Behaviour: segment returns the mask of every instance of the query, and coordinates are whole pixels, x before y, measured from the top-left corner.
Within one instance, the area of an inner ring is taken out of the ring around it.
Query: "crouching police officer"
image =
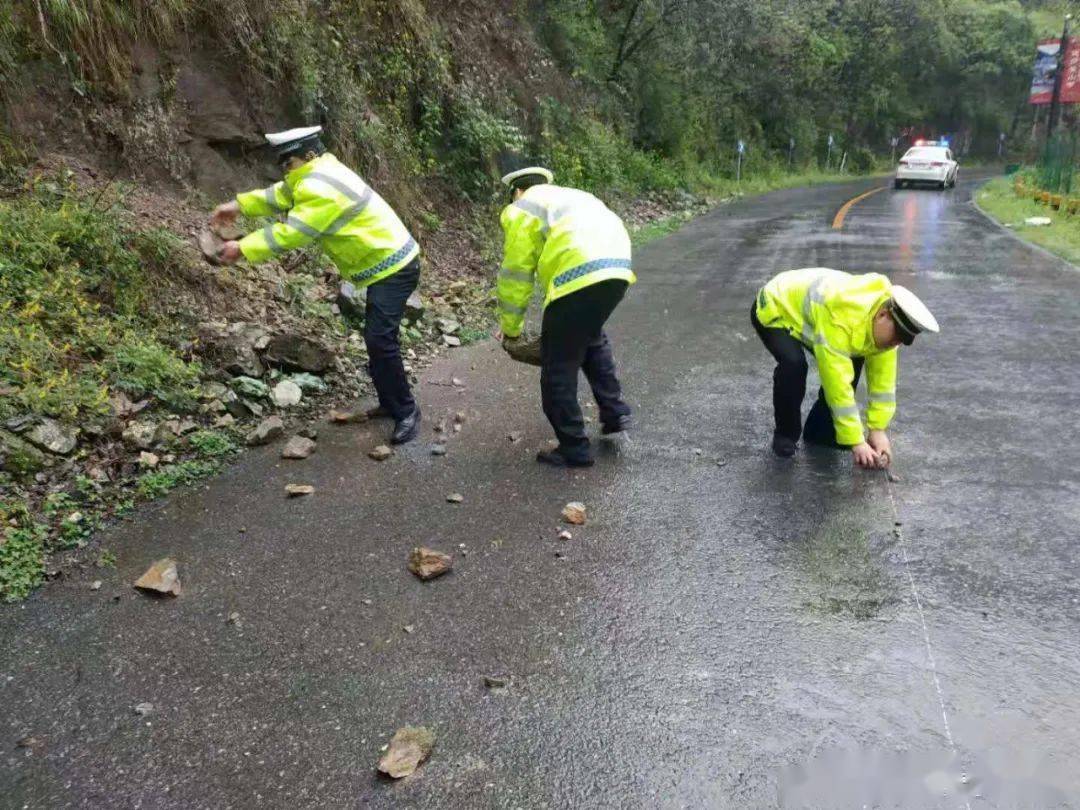
[[[501,181],[512,189],[513,201],[500,215],[505,238],[504,258],[497,285],[500,328],[505,340],[521,335],[530,298],[537,281],[545,294],[541,336],[541,389],[543,409],[559,441],[558,449],[538,453],[539,462],[562,467],[591,466],[593,459],[577,396],[579,371],[583,370],[597,402],[603,434],[625,431],[630,425],[630,408],[624,403],[609,340],[602,328],[635,279],[631,269],[631,241],[620,219],[597,198],[583,191],[553,185],[553,172],[543,167],[526,164],[507,173]]]
[[[418,285],[420,272],[419,247],[393,209],[358,176],[324,148],[320,138],[322,127],[314,126],[267,134],[266,139],[275,150],[285,178],[267,188],[241,193],[235,199],[214,209],[211,224],[232,223],[241,212],[249,216],[283,215],[285,219],[223,246],[218,257],[223,263],[234,263],[242,257],[253,263],[263,262],[287,251],[317,241],[337,267],[341,277],[359,288],[368,287],[364,336],[369,356],[369,371],[378,395],[379,407],[369,411],[369,416],[391,416],[396,422],[391,441],[400,445],[416,437],[421,415],[411,391],[401,357],[399,331],[407,299]]]
[[[919,333],[940,331],[936,319],[914,293],[879,274],[854,275],[826,268],[808,268],[779,273],[761,289],[750,314],[753,327],[778,364],[774,371],[773,400],[775,415],[774,452],[781,457],[793,457],[800,434],[808,443],[850,448],[857,465],[864,467],[885,467],[891,462],[891,446],[885,431],[896,409],[896,385],[899,344],[910,345]],[[808,369],[806,351],[814,353],[822,385],[804,426],[800,416]],[[865,416],[869,433],[865,435],[854,390],[864,365],[867,373],[868,404]]]

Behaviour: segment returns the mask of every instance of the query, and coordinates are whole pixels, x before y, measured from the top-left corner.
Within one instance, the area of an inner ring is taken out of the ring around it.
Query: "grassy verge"
[[[1007,178],[996,178],[986,183],[976,194],[976,203],[985,212],[1024,239],[1042,247],[1070,262],[1080,265],[1080,220],[1075,216],[1069,217],[1047,206],[1038,204],[1030,199],[1017,198],[1013,190],[1011,180]],[[1045,226],[1028,226],[1023,223],[1030,217],[1048,217],[1052,224]]]

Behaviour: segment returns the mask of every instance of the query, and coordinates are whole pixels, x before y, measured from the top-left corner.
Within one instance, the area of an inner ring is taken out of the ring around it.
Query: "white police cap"
[[[277,148],[287,145],[293,142],[307,139],[313,136],[317,135],[323,131],[322,126],[311,126],[307,127],[302,127],[274,133],[266,133],[265,138],[270,145]]]
[[[514,180],[525,176],[534,175],[538,175],[544,177],[547,183],[553,182],[554,176],[552,172],[545,168],[537,166],[531,166],[508,173],[501,178],[501,182],[507,186],[511,186]]]
[[[938,333],[940,329],[937,320],[921,300],[911,291],[901,285],[892,285],[892,294],[894,309],[899,311],[900,318],[896,319],[901,328],[913,336],[922,332]]]

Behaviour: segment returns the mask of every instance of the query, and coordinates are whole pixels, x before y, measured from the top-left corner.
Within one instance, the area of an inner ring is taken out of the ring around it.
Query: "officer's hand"
[[[869,444],[864,442],[852,447],[852,454],[856,465],[865,468],[871,469],[879,466],[880,462],[880,454]]]
[[[214,210],[210,218],[210,224],[213,228],[233,224],[240,212],[239,205],[236,199],[218,206]]]
[[[884,430],[870,430],[867,443],[880,455],[879,466],[883,467],[888,467],[891,462],[891,444]]]
[[[217,257],[220,263],[229,265],[234,264],[241,258],[242,254],[238,241],[232,240],[224,243],[218,253]]]
[[[502,332],[500,328],[496,328],[492,334],[495,339],[499,342],[503,342],[507,339]]]

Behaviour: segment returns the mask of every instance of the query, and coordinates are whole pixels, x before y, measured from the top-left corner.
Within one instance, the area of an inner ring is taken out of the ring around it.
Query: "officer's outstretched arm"
[[[534,286],[535,272],[545,242],[544,223],[537,217],[516,206],[509,206],[502,212],[501,221],[505,237],[504,256],[496,287],[498,302],[500,329],[504,335],[511,338],[519,336],[523,329],[525,317]]]
[[[271,224],[244,237],[239,244],[244,257],[252,263],[262,262],[288,251],[308,244],[320,237],[341,214],[341,208],[332,199],[314,194],[305,194],[303,184],[297,190],[295,205],[291,208],[285,221]]]
[[[288,211],[293,205],[292,192],[286,183],[280,181],[264,189],[258,189],[238,194],[236,200],[242,213],[248,216],[270,216]]]
[[[815,355],[827,403],[831,412],[835,428],[837,442],[842,445],[855,446],[863,443],[865,438],[852,383],[854,376],[853,364],[849,358],[830,349],[827,345],[819,343],[815,346]]]
[[[869,394],[867,413],[867,425],[870,430],[886,430],[896,410],[896,387],[898,363],[898,350],[894,348],[889,351],[867,357],[866,362],[867,385]]]

